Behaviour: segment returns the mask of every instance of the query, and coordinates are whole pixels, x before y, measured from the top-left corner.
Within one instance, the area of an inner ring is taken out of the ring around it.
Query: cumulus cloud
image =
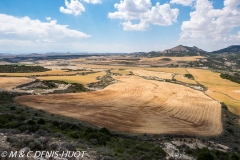
[[[194,0],[171,0],[170,3],[173,4],[180,4],[184,6],[192,6],[192,4]]]
[[[60,8],[60,12],[67,14],[79,15],[86,10],[85,9],[85,8],[82,3],[78,0],[70,0],[70,2],[67,1],[69,0],[65,0],[65,4],[66,8],[65,9],[62,5]]]
[[[68,25],[63,25],[57,24],[57,20],[52,20],[48,22],[42,22],[38,20],[33,20],[28,17],[21,17],[21,18],[8,15],[4,14],[0,14],[0,34],[1,40],[16,40],[21,41],[21,40],[25,41],[40,42],[56,42],[60,43],[65,42],[73,42],[81,39],[90,37],[90,35],[88,35],[82,32],[75,30],[68,29]]]
[[[103,2],[100,0],[84,0],[84,2],[95,4],[99,4]]]
[[[212,2],[208,0],[196,0],[195,7],[195,11],[190,12],[190,20],[183,22],[181,28],[182,31],[181,36],[181,41],[188,41],[196,44],[200,42],[204,44],[208,43],[211,48],[208,49],[215,49],[214,46],[221,45],[226,45],[238,43],[240,42],[239,32],[234,34],[234,28],[240,27],[240,7],[239,9],[240,1],[238,0],[224,0],[224,7],[221,9],[214,9]]]
[[[126,21],[121,23],[124,30],[145,30],[151,26],[151,25],[155,25],[166,26],[170,25],[174,22],[176,22],[179,12],[179,10],[175,8],[173,9],[172,10],[169,4],[165,4],[161,5],[158,1],[155,6],[152,6],[151,1],[149,0],[123,0],[118,3],[114,4],[114,6],[117,10],[118,11],[112,13],[108,13],[108,17],[112,19],[121,19]]]
[[[46,17],[46,20],[50,21],[51,19],[51,17]]]

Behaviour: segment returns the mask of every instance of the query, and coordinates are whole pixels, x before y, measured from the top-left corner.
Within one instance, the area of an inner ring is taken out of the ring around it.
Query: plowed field
[[[201,92],[179,85],[170,83],[146,80],[136,76],[118,76],[113,77],[121,82],[109,86],[102,90],[92,92],[65,94],[43,95],[38,95],[22,96],[15,99],[18,103],[53,113],[71,117],[79,119],[101,127],[106,127],[113,130],[126,132],[139,133],[148,133],[161,134],[166,133],[200,135],[207,136],[220,134],[222,132],[221,113],[221,108],[219,103],[213,100]]]

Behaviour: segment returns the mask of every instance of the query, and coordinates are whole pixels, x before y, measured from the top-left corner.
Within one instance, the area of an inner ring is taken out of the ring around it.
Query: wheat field
[[[226,103],[229,108],[230,111],[238,115],[240,115],[240,92],[236,92],[239,90],[240,90],[240,84],[235,83],[230,81],[231,80],[222,79],[219,75],[221,74],[213,72],[212,72],[208,70],[192,69],[187,69],[195,78],[197,81],[207,87],[208,89],[206,93],[207,94],[218,101]]]
[[[33,81],[35,80],[31,78],[19,77],[0,77],[0,88],[3,89],[10,90],[22,84],[25,84]]]
[[[180,85],[170,83],[146,80],[137,76],[115,76],[114,78],[120,82],[109,86],[102,90],[92,92],[65,94],[43,95],[33,95],[17,97],[15,100],[20,104],[50,112],[50,113],[73,117],[100,127],[106,127],[113,130],[125,132],[138,133],[165,134],[184,134],[206,136],[218,135],[222,132],[221,113],[221,105],[203,93]]]
[[[85,84],[83,85],[88,84],[94,82],[98,82],[97,77],[103,76],[107,73],[103,72],[99,72],[97,73],[89,74],[82,76],[52,76],[36,77],[40,80],[59,80],[71,83],[76,83]]]
[[[133,70],[133,74],[140,76],[145,76],[156,77],[162,79],[172,79],[173,75],[172,73],[160,72],[153,71],[143,70]]]

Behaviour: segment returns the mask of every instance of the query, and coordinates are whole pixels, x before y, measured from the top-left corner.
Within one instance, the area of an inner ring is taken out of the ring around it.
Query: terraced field
[[[34,79],[22,77],[0,77],[0,89],[3,89],[10,90],[22,84],[28,83],[34,81]]]
[[[100,80],[95,79],[100,76],[103,76],[107,73],[103,72],[99,72],[97,73],[90,74],[83,76],[53,76],[37,77],[37,78],[41,80],[58,80],[65,81],[71,83],[75,83],[88,84],[93,82],[97,82]]]
[[[220,74],[219,73],[215,73],[208,70],[192,69],[188,69],[189,72],[194,76],[197,81],[207,87],[209,89],[206,91],[206,95],[207,94],[213,98],[221,102],[223,102],[228,106],[230,111],[238,115],[240,115],[240,92],[238,92],[240,88],[240,84],[235,83],[225,79],[223,79],[219,76]]]
[[[76,118],[101,127],[106,127],[113,130],[126,132],[139,133],[148,133],[161,134],[165,133],[180,134],[190,134],[206,136],[217,135],[222,132],[221,113],[221,107],[219,103],[213,100],[200,91],[197,91],[184,86],[170,83],[146,80],[137,76],[118,76],[113,77],[121,82],[109,86],[102,90],[90,92],[71,94],[37,95],[22,96],[15,99],[18,103],[53,113]]]

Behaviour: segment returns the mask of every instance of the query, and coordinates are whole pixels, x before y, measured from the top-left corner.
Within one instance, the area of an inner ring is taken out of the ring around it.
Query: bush
[[[200,152],[197,156],[197,160],[214,160],[214,156],[209,152],[207,151],[203,151],[205,152]]]
[[[33,120],[30,120],[26,123],[30,125],[35,125],[37,123]]]
[[[190,79],[194,79],[193,75],[191,74],[185,74],[184,77],[186,77]]]
[[[58,144],[57,143],[53,143],[50,145],[50,149],[55,150],[58,148]]]
[[[39,119],[37,123],[43,125],[46,123],[44,119],[40,118],[42,119]]]
[[[29,148],[32,150],[42,150],[43,146],[41,142],[42,141],[37,140],[33,140],[35,141],[29,143]]]
[[[11,106],[10,109],[12,110],[16,110],[16,107],[15,106]]]
[[[235,154],[233,154],[230,159],[231,160],[239,160],[240,158]]]
[[[76,132],[71,132],[67,134],[70,136],[69,137],[76,139],[80,138],[79,137],[78,133]]]
[[[107,135],[104,135],[100,136],[99,140],[99,144],[101,144],[106,145],[107,141],[110,141],[110,137]]]
[[[105,128],[101,128],[99,131],[99,132],[109,135],[111,135],[111,133],[108,129],[104,127]]]
[[[123,153],[124,152],[124,148],[120,147],[116,147],[114,150],[116,151],[114,152]]]
[[[16,137],[8,136],[10,137],[7,137],[6,141],[10,143],[15,143],[19,141]]]

